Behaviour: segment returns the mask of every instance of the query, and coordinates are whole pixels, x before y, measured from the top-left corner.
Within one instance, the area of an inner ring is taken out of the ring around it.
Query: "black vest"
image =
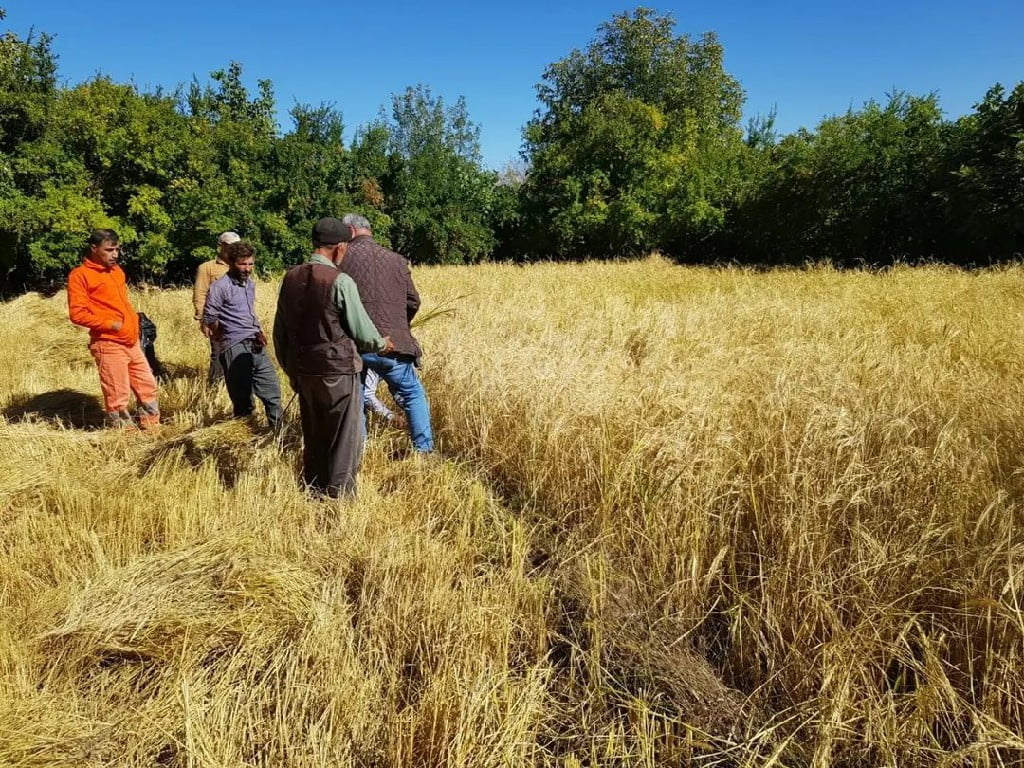
[[[283,366],[289,375],[327,376],[358,373],[362,370],[362,361],[354,342],[344,330],[334,298],[334,284],[340,274],[337,268],[315,263],[306,263],[290,269],[283,279],[279,301],[279,311],[284,311],[285,327],[289,341],[288,358]]]

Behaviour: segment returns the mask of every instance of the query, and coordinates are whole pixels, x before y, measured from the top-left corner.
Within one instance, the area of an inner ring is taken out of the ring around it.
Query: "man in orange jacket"
[[[134,422],[128,409],[130,396],[133,391],[139,407],[138,424],[143,429],[155,428],[160,422],[156,382],[140,345],[139,318],[129,302],[124,271],[117,264],[120,254],[119,236],[111,229],[97,229],[92,232],[88,240],[88,251],[82,265],[71,271],[68,280],[69,315],[72,322],[88,328],[90,333],[89,347],[98,367],[107,426],[132,427]]]

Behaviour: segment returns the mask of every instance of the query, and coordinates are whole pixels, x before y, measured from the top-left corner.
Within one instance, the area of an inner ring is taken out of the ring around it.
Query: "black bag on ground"
[[[163,377],[163,371],[162,366],[156,356],[154,345],[157,335],[157,326],[145,313],[139,312],[138,314],[140,330],[140,343],[150,368],[155,377]]]

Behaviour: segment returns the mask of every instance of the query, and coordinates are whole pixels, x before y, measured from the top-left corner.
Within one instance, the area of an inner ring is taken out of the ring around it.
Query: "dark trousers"
[[[332,376],[297,375],[293,383],[297,386],[303,436],[303,478],[309,488],[332,497],[356,494],[356,478],[363,451],[361,384],[359,374],[340,374]]]
[[[232,402],[234,417],[246,417],[253,412],[253,393],[263,402],[270,427],[276,427],[282,417],[281,393],[277,375],[264,347],[251,340],[245,340],[221,351],[220,361],[224,371],[228,393]]]
[[[210,385],[217,384],[220,380],[224,379],[224,373],[222,364],[220,358],[220,349],[219,344],[214,338],[210,338],[210,363],[207,380]]]

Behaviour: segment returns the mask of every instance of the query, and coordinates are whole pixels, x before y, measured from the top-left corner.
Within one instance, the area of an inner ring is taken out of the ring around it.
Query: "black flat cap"
[[[317,221],[313,228],[312,239],[314,245],[334,245],[345,242],[350,242],[354,237],[354,229],[339,219],[331,217],[324,217]]]

